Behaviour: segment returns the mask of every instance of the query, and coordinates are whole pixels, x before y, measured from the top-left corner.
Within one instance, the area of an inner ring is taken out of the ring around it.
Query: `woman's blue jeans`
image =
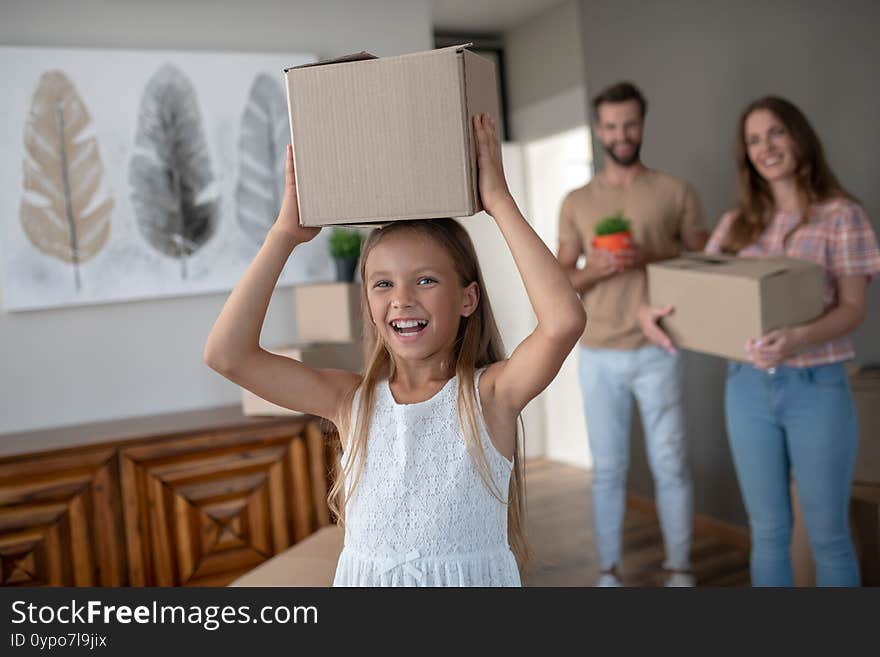
[[[751,576],[753,586],[792,586],[793,580],[790,552],[792,521],[789,477],[793,474],[816,567],[817,584],[821,586],[859,586],[859,570],[848,521],[850,492],[858,441],[858,420],[843,363],[803,368],[778,367],[770,373],[742,363],[729,363],[725,397],[727,430],[738,479],[748,514],[751,533]]]

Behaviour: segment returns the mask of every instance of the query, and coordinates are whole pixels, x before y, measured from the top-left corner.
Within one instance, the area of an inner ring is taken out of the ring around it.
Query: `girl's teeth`
[[[401,335],[414,335],[420,333],[422,329],[426,326],[428,322],[424,320],[401,320],[391,322],[392,327]]]

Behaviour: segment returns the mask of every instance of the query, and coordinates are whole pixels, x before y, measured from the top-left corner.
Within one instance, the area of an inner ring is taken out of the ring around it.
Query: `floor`
[[[598,576],[598,564],[592,534],[589,494],[589,472],[576,467],[542,459],[529,460],[526,465],[526,483],[529,502],[527,524],[529,539],[535,557],[526,570],[523,583],[527,586],[593,586]],[[662,540],[656,516],[651,508],[643,504],[629,504],[626,514],[623,539],[624,551],[621,577],[626,587],[662,586],[665,576],[661,566],[664,557]],[[694,533],[691,555],[692,570],[700,586],[749,586],[748,555],[745,549],[698,525]]]

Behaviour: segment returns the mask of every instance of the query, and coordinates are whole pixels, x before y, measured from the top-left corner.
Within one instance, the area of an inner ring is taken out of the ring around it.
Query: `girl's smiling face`
[[[478,284],[474,282],[463,287],[452,257],[435,240],[412,231],[406,230],[386,235],[369,253],[365,265],[364,278],[371,317],[381,338],[395,356],[408,360],[423,360],[439,354],[444,357],[453,348],[462,317],[467,317],[475,311],[479,298]]]

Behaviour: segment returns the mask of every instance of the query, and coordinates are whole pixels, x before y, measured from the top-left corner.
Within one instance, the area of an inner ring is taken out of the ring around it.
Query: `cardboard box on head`
[[[761,258],[745,258],[723,255],[688,254],[682,257],[650,264],[647,268],[650,304],[656,306],[672,305],[675,311],[663,320],[663,327],[675,344],[683,348],[745,362],[748,358],[744,347],[747,340],[760,337],[772,330],[811,321],[823,313],[822,295],[824,272],[820,265],[807,261],[783,257]]]
[[[302,226],[379,223],[410,219],[470,216],[482,210],[477,181],[476,140],[471,117],[487,111],[499,125],[499,104],[494,63],[469,51],[463,45],[400,56],[379,58],[365,52],[285,70],[300,217]]]

